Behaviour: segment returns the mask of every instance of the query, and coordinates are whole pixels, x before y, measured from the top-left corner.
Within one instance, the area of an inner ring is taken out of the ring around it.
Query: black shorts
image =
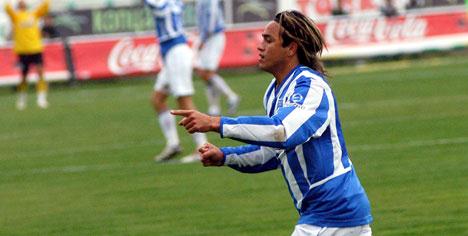
[[[43,60],[42,53],[37,53],[35,54],[19,54],[19,62],[21,65],[28,66],[32,64],[38,65],[42,65],[43,64]]]
[[[19,54],[19,65],[23,73],[27,73],[31,64],[38,65],[43,65],[43,60],[42,53],[38,53],[34,54]]]

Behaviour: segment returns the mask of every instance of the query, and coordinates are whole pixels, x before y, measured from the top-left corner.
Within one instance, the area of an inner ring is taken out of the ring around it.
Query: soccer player
[[[175,96],[179,109],[196,109],[192,100],[192,96],[194,92],[192,77],[192,64],[193,52],[188,46],[182,22],[183,18],[183,2],[180,0],[145,0],[146,5],[149,7],[153,15],[155,24],[157,37],[159,41],[161,54],[163,61],[163,67],[156,80],[152,97],[152,102],[158,117],[159,123],[166,140],[166,145],[162,152],[154,158],[156,162],[166,161],[174,157],[181,152],[180,141],[177,132],[175,119],[169,112],[167,103],[167,99],[169,95]],[[203,145],[206,141],[206,135],[202,133],[194,133],[193,136],[197,148]],[[182,161],[187,162],[199,160],[199,154],[197,152],[182,159]]]
[[[209,107],[208,109],[208,113],[214,115],[218,115],[221,113],[220,102],[220,95],[222,94],[227,97],[228,111],[229,114],[233,114],[236,112],[239,102],[239,97],[229,86],[217,72],[218,66],[225,47],[225,36],[224,31],[225,27],[221,5],[219,0],[199,0],[196,7],[197,17],[197,23],[199,34],[199,40],[200,40],[198,48],[197,59],[195,62],[195,72],[206,82],[206,94]]]
[[[48,13],[49,4],[49,0],[46,0],[34,10],[29,10],[24,0],[18,0],[16,11],[8,2],[5,6],[5,9],[11,20],[13,32],[14,52],[18,55],[21,74],[21,80],[18,86],[18,99],[16,105],[17,109],[22,110],[26,108],[27,100],[27,76],[31,65],[35,65],[39,77],[36,85],[37,95],[37,105],[41,108],[47,108],[49,104],[47,100],[47,91],[48,87],[44,78],[43,63],[43,48],[41,32],[39,25],[39,19]]]
[[[296,236],[303,235],[372,235],[370,225],[372,219],[368,197],[358,178],[347,151],[338,113],[337,104],[331,89],[327,82],[325,70],[319,58],[325,44],[323,37],[313,21],[298,11],[284,11],[277,14],[274,20],[268,23],[262,34],[263,40],[258,47],[259,55],[259,67],[275,76],[264,94],[264,105],[266,116],[214,117],[193,110],[187,111],[172,111],[173,115],[184,116],[180,123],[189,133],[214,131],[219,132],[222,138],[231,138],[248,144],[243,146],[219,148],[207,142],[200,150],[203,166],[228,166],[241,172],[254,173],[277,169],[281,169],[295,206],[299,213],[299,219],[292,234]]]

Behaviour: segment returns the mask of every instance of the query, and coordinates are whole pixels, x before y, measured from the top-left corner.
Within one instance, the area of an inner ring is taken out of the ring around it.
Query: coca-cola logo
[[[425,36],[427,32],[427,28],[428,22],[424,19],[419,19],[413,16],[409,16],[401,19],[372,18],[340,19],[332,20],[326,25],[325,36],[329,45],[337,44],[360,43],[391,41],[397,41],[420,38]]]
[[[156,43],[146,44],[136,44],[132,38],[126,37],[117,42],[110,52],[108,59],[108,67],[110,71],[116,74],[122,74],[134,72],[148,72],[156,70],[158,63],[159,48]]]

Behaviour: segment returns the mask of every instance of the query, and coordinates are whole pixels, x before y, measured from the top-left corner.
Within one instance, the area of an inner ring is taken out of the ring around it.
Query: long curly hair
[[[317,71],[326,76],[326,72],[322,62],[319,57],[320,57],[324,48],[326,48],[325,41],[320,31],[312,19],[295,10],[291,10],[289,11],[283,11],[276,14],[274,21],[278,23],[282,28],[280,32],[283,41],[282,46],[284,47],[288,45],[292,42],[296,42],[298,46],[297,54],[300,63]]]

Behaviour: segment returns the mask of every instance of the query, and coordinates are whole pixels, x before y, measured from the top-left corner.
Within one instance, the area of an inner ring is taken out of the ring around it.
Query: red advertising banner
[[[376,17],[349,17],[332,19],[325,24],[320,25],[321,30],[327,40],[328,46],[332,47],[335,45],[354,45],[374,43],[384,43],[423,40],[431,37],[447,35],[453,35],[463,33],[468,33],[468,18],[466,12],[463,11],[458,13],[433,13],[429,15],[406,15],[392,18]]]
[[[468,46],[468,18],[465,10],[455,12],[436,13],[413,15],[407,15],[393,18],[367,17],[334,18],[327,22],[318,24],[328,44],[328,51],[323,55],[328,58],[339,57],[367,56],[414,52],[430,49],[444,49],[459,46]],[[153,34],[141,36],[135,36],[111,37],[70,39],[70,43],[77,80],[110,78],[118,76],[127,76],[140,74],[157,73],[161,67],[161,60],[159,56],[159,47]],[[229,30],[226,34],[226,48],[220,64],[220,68],[250,66],[257,65],[258,56],[257,47],[261,41],[262,27],[248,29],[246,28]],[[62,44],[58,42],[47,43],[44,54],[46,76],[48,80],[68,78]],[[0,48],[0,84],[13,84],[19,82],[18,71],[14,66],[16,59],[10,47]],[[189,38],[196,40],[193,36]]]
[[[140,37],[132,37],[112,38],[97,40],[89,40],[72,42],[73,54],[73,59],[75,66],[75,71],[77,79],[98,79],[126,75],[145,74],[143,73],[157,72],[160,68],[159,48],[153,36],[142,36]]]
[[[44,53],[44,65],[46,69],[49,76],[48,80],[65,80],[68,76],[68,72],[66,68],[65,60],[64,55],[64,49],[62,43],[57,41],[47,43],[46,49],[46,53]],[[16,65],[18,60],[11,47],[0,47],[0,85],[5,84],[16,84],[19,80],[19,69]],[[33,80],[37,79],[37,76],[32,75]]]

